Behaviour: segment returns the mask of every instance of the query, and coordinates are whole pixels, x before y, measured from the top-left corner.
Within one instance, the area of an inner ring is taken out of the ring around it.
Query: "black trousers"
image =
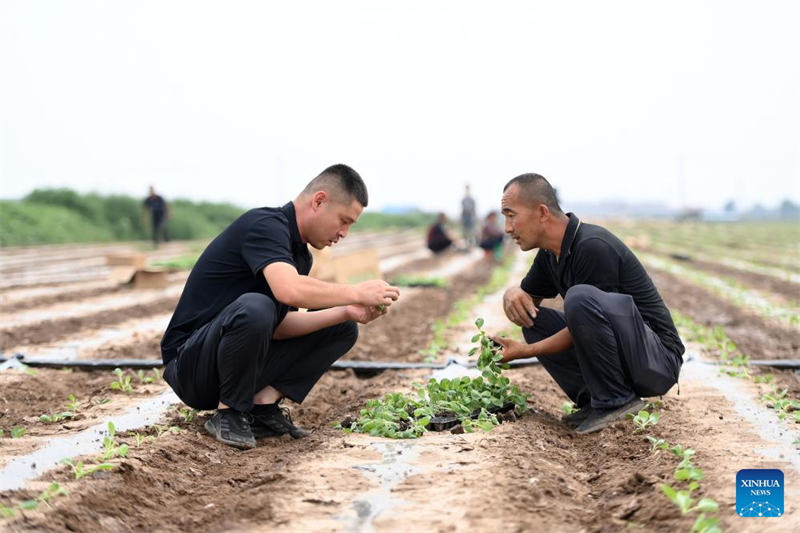
[[[350,321],[326,328],[301,337],[283,340],[272,340],[278,316],[275,304],[269,297],[258,293],[249,293],[241,296],[226,308],[212,321],[196,331],[179,350],[179,355],[166,366],[164,378],[183,402],[198,410],[216,409],[219,401],[240,412],[251,412],[255,393],[270,385],[297,403],[301,403],[326,370],[338,359],[352,348],[358,338],[358,325]]]
[[[659,338],[644,322],[631,296],[604,292],[590,285],[576,285],[568,290],[564,302],[564,312],[541,307],[532,328],[523,328],[523,335],[528,343],[538,342],[567,327],[573,339],[573,349],[539,358],[542,365],[571,400],[581,407],[590,405],[594,408],[610,408],[620,406],[637,397],[650,397],[663,395],[678,381],[682,358],[665,347]]]
[[[166,219],[165,215],[154,215],[151,217],[152,227],[152,239],[155,246],[157,246],[162,241],[167,241],[168,237]]]

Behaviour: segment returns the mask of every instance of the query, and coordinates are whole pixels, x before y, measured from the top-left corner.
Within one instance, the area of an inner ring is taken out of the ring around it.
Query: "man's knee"
[[[341,339],[343,343],[347,345],[347,351],[354,346],[358,338],[359,330],[357,322],[353,321],[346,321],[339,325],[339,330],[337,333],[337,338]]]
[[[602,292],[597,288],[590,285],[582,284],[571,287],[567,292],[564,299],[564,312],[566,320],[568,324],[577,317],[582,315],[590,308],[592,303],[596,302],[598,294]]]
[[[540,340],[543,336],[541,332],[533,328],[529,328],[524,326],[523,325],[522,330],[523,337],[527,344],[531,344]]]
[[[269,332],[274,320],[276,311],[276,305],[268,296],[258,293],[246,293],[238,298],[234,303],[235,307],[235,311],[233,319],[237,326],[249,328],[258,331]]]

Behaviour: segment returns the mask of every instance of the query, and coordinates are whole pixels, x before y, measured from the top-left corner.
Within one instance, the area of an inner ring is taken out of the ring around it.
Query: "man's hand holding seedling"
[[[346,307],[346,311],[348,320],[352,320],[362,324],[367,324],[376,319],[388,313],[388,307],[382,304],[377,306],[371,306],[351,305]]]
[[[358,305],[370,307],[384,306],[387,308],[400,297],[400,289],[390,285],[385,281],[376,279],[360,283],[353,286],[355,290],[355,298]]]
[[[529,353],[531,345],[523,343],[507,338],[499,336],[493,336],[489,338],[500,347],[499,353],[503,356],[501,362],[504,363],[517,359],[532,357],[532,354]]]

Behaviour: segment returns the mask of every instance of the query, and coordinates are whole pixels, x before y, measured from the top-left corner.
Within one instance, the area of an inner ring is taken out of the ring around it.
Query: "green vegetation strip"
[[[433,276],[423,276],[401,275],[391,280],[391,284],[395,286],[408,287],[427,287],[446,288],[449,284],[446,278]]]
[[[719,358],[725,365],[720,371],[732,377],[747,379],[759,384],[771,384],[770,392],[761,396],[761,401],[766,407],[774,410],[780,420],[790,419],[796,423],[800,423],[800,401],[787,397],[788,389],[779,390],[773,382],[775,375],[753,376],[750,372],[749,357],[741,353],[735,343],[726,335],[721,325],[711,328],[695,323],[689,318],[678,312],[673,312],[673,319],[682,337],[686,340],[700,344],[706,354]],[[793,443],[800,444],[800,438]]]
[[[469,354],[480,352],[477,365],[482,375],[475,378],[464,377],[452,379],[431,380],[426,384],[414,383],[415,394],[391,393],[379,399],[369,400],[356,421],[346,421],[336,426],[346,432],[365,433],[369,435],[400,439],[416,438],[422,436],[436,417],[456,417],[466,431],[471,432],[478,428],[489,431],[500,422],[492,411],[513,403],[518,415],[527,410],[527,395],[521,393],[518,387],[510,384],[510,380],[502,375],[502,370],[510,367],[506,364],[501,364],[502,355],[482,329],[484,319],[479,319],[475,322],[479,332],[471,340],[477,344]]]
[[[786,325],[793,327],[800,325],[800,316],[796,302],[792,302],[791,307],[775,304],[768,299],[760,292],[749,289],[733,280],[708,274],[704,272],[681,265],[673,261],[649,254],[639,254],[639,257],[646,265],[671,274],[700,286],[708,289],[725,299],[741,307],[753,309],[761,316],[778,320]]]

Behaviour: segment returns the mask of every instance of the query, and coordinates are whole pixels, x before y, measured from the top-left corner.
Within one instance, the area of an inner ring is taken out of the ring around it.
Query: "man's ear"
[[[540,204],[538,207],[538,213],[540,220],[540,222],[544,222],[548,219],[550,215],[549,208],[544,204]]]
[[[312,210],[317,211],[328,198],[327,192],[323,191],[319,191],[313,195],[312,200]]]

